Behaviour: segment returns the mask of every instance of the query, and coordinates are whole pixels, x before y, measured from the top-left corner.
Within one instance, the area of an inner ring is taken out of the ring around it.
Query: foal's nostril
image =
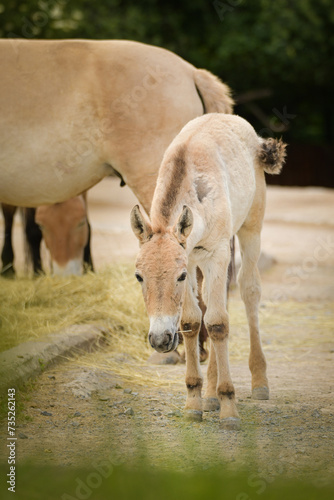
[[[172,334],[169,332],[165,332],[165,336],[163,344],[164,346],[168,347],[172,340]]]
[[[150,345],[152,346],[150,347],[153,347],[152,340],[152,333],[149,333],[148,337]]]

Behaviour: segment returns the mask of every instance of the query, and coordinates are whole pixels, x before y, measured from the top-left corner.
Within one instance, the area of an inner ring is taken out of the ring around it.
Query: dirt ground
[[[199,464],[205,469],[218,466],[233,469],[252,464],[258,467],[260,476],[272,480],[277,476],[309,476],[320,488],[334,473],[334,242],[334,191],[315,188],[302,189],[270,187],[268,191],[267,209],[262,236],[262,250],[277,262],[262,271],[263,288],[260,317],[263,342],[268,364],[271,397],[269,401],[255,401],[250,398],[250,375],[247,364],[248,342],[242,303],[237,288],[232,291],[230,299],[231,336],[230,347],[231,368],[242,422],[241,430],[231,432],[220,428],[218,412],[205,413],[201,423],[187,422],[182,413],[185,400],[184,365],[140,365],[128,355],[119,353],[119,362],[127,364],[134,374],[123,380],[108,369],[108,348],[64,363],[45,371],[28,392],[22,395],[23,407],[18,424],[18,461],[72,466],[93,464],[96,460],[113,456],[130,463],[146,460],[149,466],[190,470]],[[137,202],[128,188],[119,189],[117,181],[108,179],[93,188],[89,195],[90,217],[93,229],[93,256],[97,270],[107,263],[134,259],[138,249],[137,241],[130,231],[129,210]],[[20,221],[18,217],[15,229],[16,248],[22,248]],[[23,269],[23,257],[20,249],[17,256],[17,267]]]

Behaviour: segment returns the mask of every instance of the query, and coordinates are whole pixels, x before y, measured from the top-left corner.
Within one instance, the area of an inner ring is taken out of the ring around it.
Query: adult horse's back
[[[0,40],[0,60],[2,71],[0,83],[0,201],[14,205],[33,206],[64,201],[88,189],[110,173],[117,173],[132,190],[148,212],[150,207],[158,170],[164,151],[175,136],[188,121],[206,112],[232,112],[232,103],[228,87],[207,71],[198,69],[167,50],[131,41],[90,41],[80,40],[50,41]]]

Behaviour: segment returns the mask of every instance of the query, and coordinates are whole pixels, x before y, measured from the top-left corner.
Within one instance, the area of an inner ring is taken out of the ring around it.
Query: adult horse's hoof
[[[205,412],[219,410],[220,406],[220,404],[218,398],[212,397],[207,397],[209,398],[204,398],[203,403],[203,408]]]
[[[201,422],[202,420],[202,411],[198,410],[185,410],[184,413],[185,419],[189,421],[196,422]]]
[[[233,417],[229,417],[220,420],[220,425],[222,429],[226,430],[235,431],[240,430],[241,426],[240,418]]]
[[[252,399],[259,400],[268,400],[269,398],[269,388],[264,386],[262,387],[258,387],[253,389],[252,392]]]

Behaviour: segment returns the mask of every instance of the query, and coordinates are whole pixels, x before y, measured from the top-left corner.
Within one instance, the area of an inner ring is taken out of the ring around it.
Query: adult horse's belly
[[[153,193],[157,172],[165,149],[186,122],[203,113],[203,108],[195,87],[193,77],[194,67],[175,55],[162,49],[132,42],[120,41],[97,42],[91,41],[50,41],[0,40],[0,61],[2,72],[0,83],[0,201],[15,205],[32,206],[63,201],[87,189],[98,182],[113,169],[118,171],[148,210]]]
[[[3,162],[1,166],[0,191],[0,201],[6,203],[17,206],[32,207],[36,207],[42,204],[52,204],[65,201],[79,194],[88,189],[100,181],[106,174],[106,169],[99,164],[90,162],[89,165],[81,164],[76,168],[70,171],[60,165],[59,167],[52,165],[51,158],[49,162],[41,164],[34,161],[29,155],[20,157],[15,154],[17,161]]]
[[[15,133],[7,134],[7,141],[0,149],[0,201],[16,205],[31,207],[43,204],[51,204],[64,201],[79,194],[98,182],[108,173],[106,168],[101,160],[97,145],[84,140],[84,136],[80,137],[78,129],[76,134],[64,134],[65,125],[63,120],[41,125],[36,120],[35,124],[30,122],[30,126],[20,124],[15,127]],[[90,133],[90,128],[86,128],[87,132]]]

